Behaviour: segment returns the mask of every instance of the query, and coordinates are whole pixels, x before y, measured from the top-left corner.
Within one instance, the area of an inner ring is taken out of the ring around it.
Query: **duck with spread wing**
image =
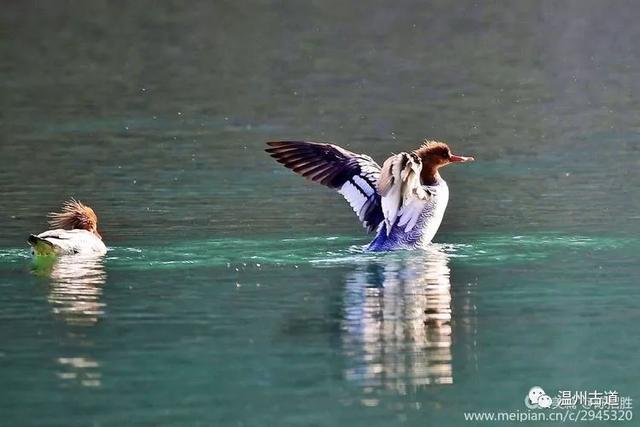
[[[453,155],[447,144],[435,141],[425,141],[421,147],[409,153],[402,152],[388,158],[381,167],[369,156],[354,153],[333,144],[298,141],[274,141],[266,143],[271,147],[265,150],[280,163],[302,176],[336,190],[345,197],[368,232],[376,231],[376,236],[367,248],[373,251],[420,248],[431,242],[441,223],[449,198],[448,186],[439,173],[440,168],[449,164],[473,161],[473,157]]]

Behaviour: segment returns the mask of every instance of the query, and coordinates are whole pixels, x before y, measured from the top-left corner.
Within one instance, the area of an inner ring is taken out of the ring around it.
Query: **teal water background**
[[[637,5],[588,2],[449,3],[404,1],[397,3],[157,2],[7,2],[0,10],[0,425],[440,425],[465,426],[464,411],[524,411],[523,397],[534,384],[547,390],[613,390],[640,400],[639,324],[640,100]],[[456,153],[476,156],[475,164],[450,166],[441,173],[449,183],[452,197],[435,245],[427,251],[369,255],[361,249],[369,240],[340,195],[291,174],[263,153],[264,141],[279,139],[328,140],[383,161],[390,153],[414,149],[425,136],[448,141]],[[34,266],[25,237],[46,228],[46,215],[71,195],[95,207],[109,252],[104,260],[78,259]]]

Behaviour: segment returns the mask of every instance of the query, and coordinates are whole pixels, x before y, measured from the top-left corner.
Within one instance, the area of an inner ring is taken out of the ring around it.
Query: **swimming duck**
[[[106,253],[107,249],[97,229],[97,216],[93,209],[76,200],[72,199],[63,204],[62,212],[49,214],[50,219],[49,224],[54,229],[46,231],[37,235],[30,235],[28,239],[33,255],[39,256],[52,255],[90,254],[99,255]]]
[[[344,196],[368,232],[376,231],[375,237],[367,248],[372,251],[383,251],[399,249],[413,249],[423,247],[433,239],[441,223],[449,198],[448,186],[439,173],[440,168],[452,163],[463,163],[473,161],[473,157],[454,155],[446,143],[426,140],[421,147],[409,153],[402,152],[388,158],[381,167],[369,156],[354,153],[333,144],[298,141],[275,141],[266,143],[271,147],[265,150],[281,164],[308,179],[334,189]]]

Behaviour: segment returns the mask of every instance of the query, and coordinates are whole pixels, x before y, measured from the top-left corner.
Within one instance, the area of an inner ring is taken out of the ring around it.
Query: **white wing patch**
[[[383,165],[381,174],[378,184],[378,190],[381,196],[381,206],[384,215],[387,235],[389,235],[394,224],[398,220],[397,225],[404,228],[405,233],[410,231],[416,224],[430,196],[420,183],[420,176],[422,165],[420,159],[407,153],[400,153],[387,159]]]
[[[366,193],[367,197],[370,196],[375,193],[375,189],[371,187],[369,183],[359,176],[355,175],[353,178],[354,183],[357,185],[359,189],[365,193]]]
[[[358,216],[361,221],[364,221],[364,217],[366,213],[368,203],[370,203],[375,196],[375,190],[370,183],[361,177],[356,175],[347,180],[338,191],[349,203],[353,210]]]
[[[366,201],[368,197],[360,191],[349,179],[343,185],[338,192],[343,195],[357,215]]]

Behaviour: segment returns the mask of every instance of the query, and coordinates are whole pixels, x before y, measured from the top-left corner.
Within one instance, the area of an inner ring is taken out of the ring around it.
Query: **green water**
[[[547,390],[617,390],[620,395],[640,400],[638,310],[640,178],[639,79],[637,5],[613,6],[603,2],[431,3],[401,2],[396,4],[278,3],[135,2],[7,3],[0,11],[0,425],[175,425],[462,426],[467,411],[524,411],[523,397],[534,384]],[[426,136],[449,141],[454,151],[478,159],[474,164],[450,166],[442,172],[451,189],[451,200],[435,244],[427,251],[372,254],[362,251],[368,240],[346,203],[331,191],[305,181],[276,164],[262,151],[267,140],[298,138],[332,141],[382,161],[389,153],[412,149]],[[72,195],[95,208],[109,252],[105,258],[31,262],[25,237],[46,228],[46,214]]]

